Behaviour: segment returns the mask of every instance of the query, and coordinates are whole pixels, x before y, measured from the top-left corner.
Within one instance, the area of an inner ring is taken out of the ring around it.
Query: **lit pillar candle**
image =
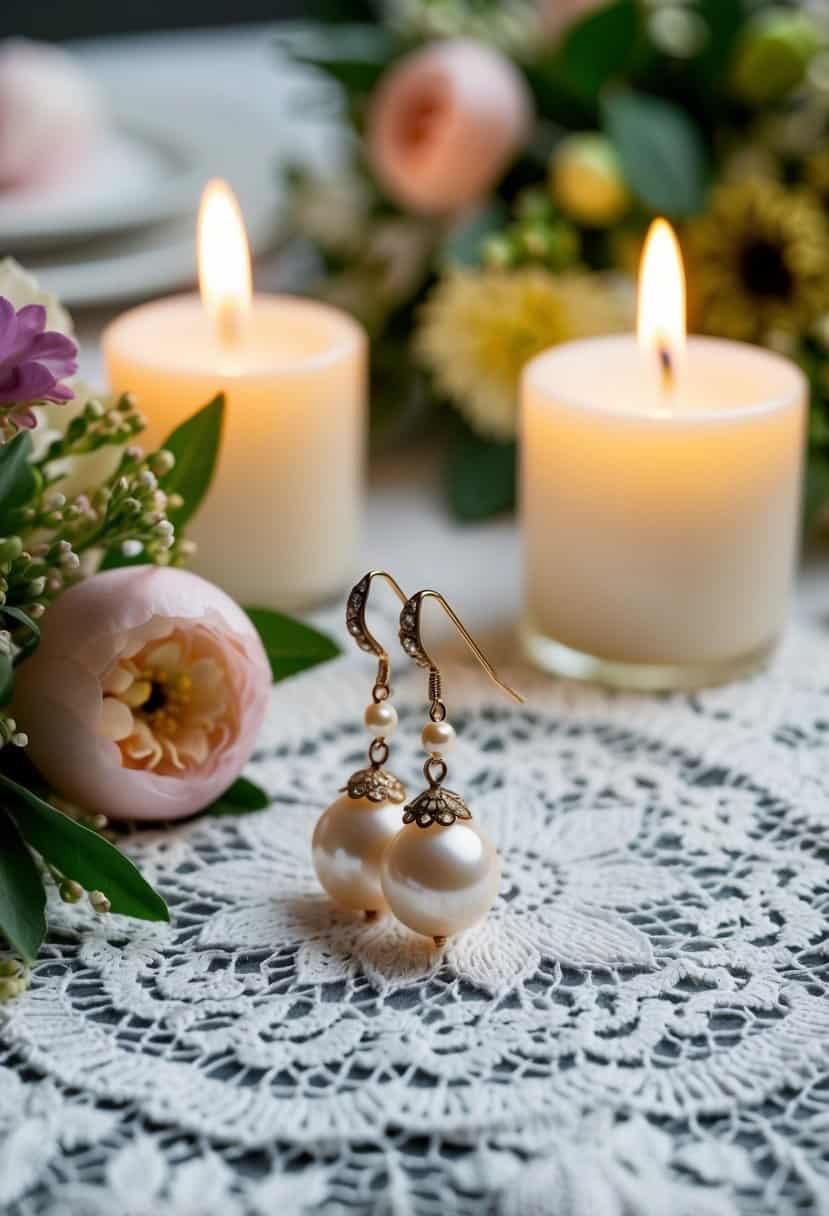
[[[660,220],[647,241],[640,281],[639,337],[609,337],[569,343],[543,352],[525,367],[521,389],[522,490],[524,565],[524,642],[531,657],[544,668],[563,674],[641,688],[691,687],[724,680],[754,667],[768,656],[783,628],[797,551],[807,391],[803,373],[788,360],[745,344],[702,338],[685,339],[684,277],[678,247],[669,226]]]
[[[192,567],[244,603],[283,608],[297,608],[331,596],[352,576],[363,481],[366,392],[366,341],[363,329],[348,315],[317,302],[290,296],[251,295],[250,263],[242,221],[234,197],[223,183],[213,182],[205,192],[199,219],[200,296],[171,297],[134,308],[113,321],[103,336],[104,355],[112,390],[133,392],[148,420],[147,445],[158,445],[171,430],[220,391],[227,395],[224,431],[212,488],[187,532],[199,545]]]

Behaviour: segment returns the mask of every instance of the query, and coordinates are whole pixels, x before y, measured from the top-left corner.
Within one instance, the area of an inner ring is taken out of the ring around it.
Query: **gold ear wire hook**
[[[440,672],[437,664],[429,655],[423,643],[421,629],[421,612],[423,601],[428,598],[436,599],[450,619],[482,667],[497,686],[520,705],[524,703],[523,696],[500,679],[494,667],[451,607],[439,592],[432,590],[420,590],[406,602],[401,613],[399,635],[403,650],[420,666],[430,669],[430,696],[435,706],[440,705]]]
[[[375,578],[383,578],[392,589],[403,604],[407,603],[407,597],[392,575],[382,570],[371,570],[352,588],[348,598],[346,610],[346,622],[348,631],[360,648],[368,653],[373,653],[378,659],[378,672],[374,690],[374,700],[384,700],[389,694],[389,657],[387,651],[368,628],[365,615],[367,603],[372,582]]]

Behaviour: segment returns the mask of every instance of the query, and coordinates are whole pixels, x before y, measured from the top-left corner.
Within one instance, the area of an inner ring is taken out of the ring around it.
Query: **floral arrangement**
[[[15,955],[0,959],[0,1000],[19,994],[46,932],[47,887],[68,904],[87,896],[93,909],[152,920],[169,919],[167,907],[118,847],[111,820],[170,820],[199,812],[240,813],[268,806],[267,794],[239,775],[250,756],[265,712],[270,683],[339,653],[333,642],[290,618],[259,608],[242,609],[217,587],[180,568],[193,551],[183,532],[209,486],[220,442],[224,402],[219,396],[179,426],[159,451],[147,453],[135,442],[146,424],[131,397],[101,398],[80,381],[70,318],[15,262],[0,263],[0,804],[0,932]]]
[[[374,338],[374,394],[380,426],[407,426],[427,408],[454,406],[446,483],[453,508],[461,517],[479,517],[511,505],[514,493],[517,381],[522,364],[540,349],[574,337],[632,326],[632,278],[648,221],[660,213],[677,225],[688,266],[690,325],[696,331],[768,345],[800,361],[813,386],[807,516],[813,522],[829,501],[829,32],[825,6],[760,0],[569,0],[384,0],[377,25],[320,25],[280,36],[293,54],[327,73],[344,91],[353,155],[334,182],[296,177],[295,230],[316,252],[319,274],[313,290],[360,315]]]

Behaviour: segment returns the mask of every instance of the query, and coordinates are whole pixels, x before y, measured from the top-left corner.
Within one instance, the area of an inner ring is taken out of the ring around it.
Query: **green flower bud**
[[[505,269],[511,267],[515,260],[515,250],[513,244],[507,236],[501,234],[489,236],[482,244],[482,258],[485,265],[494,269]],[[181,496],[171,496],[170,507],[175,510],[172,504],[172,498]]]
[[[23,550],[21,538],[17,536],[12,536],[5,538],[0,538],[0,563],[4,563],[11,562],[19,558]]]
[[[609,227],[618,221],[629,208],[631,200],[613,145],[602,135],[597,133],[580,133],[565,137],[556,148],[550,163],[550,183],[554,199],[565,213],[578,222],[589,227]]]
[[[7,978],[5,979],[0,979],[0,1001],[10,1000],[19,995],[25,990],[26,985],[24,979],[15,979]]]
[[[76,903],[83,897],[84,891],[80,884],[72,880],[66,880],[61,883],[59,893],[62,900],[67,903],[72,904]]]
[[[734,93],[742,100],[753,106],[760,106],[778,101],[792,93],[803,81],[811,61],[824,45],[823,33],[813,17],[803,11],[780,7],[758,13],[746,26],[738,43],[732,66],[731,83]]]
[[[0,961],[0,977],[5,978],[19,978],[23,976],[25,970],[23,965],[19,960],[13,959],[5,959]]]

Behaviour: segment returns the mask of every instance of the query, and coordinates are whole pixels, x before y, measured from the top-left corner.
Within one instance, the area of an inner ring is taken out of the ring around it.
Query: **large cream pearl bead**
[[[377,912],[386,906],[379,875],[380,861],[385,848],[401,829],[401,805],[389,802],[377,803],[365,798],[353,799],[344,793],[323,812],[316,825],[312,840],[312,860],[321,885],[335,902],[350,908]]]
[[[415,932],[441,940],[484,919],[496,899],[500,883],[500,861],[494,845],[473,821],[457,820],[449,826],[431,825],[424,829],[413,823],[404,827],[387,848],[381,863],[381,884],[388,906],[396,918]]]

